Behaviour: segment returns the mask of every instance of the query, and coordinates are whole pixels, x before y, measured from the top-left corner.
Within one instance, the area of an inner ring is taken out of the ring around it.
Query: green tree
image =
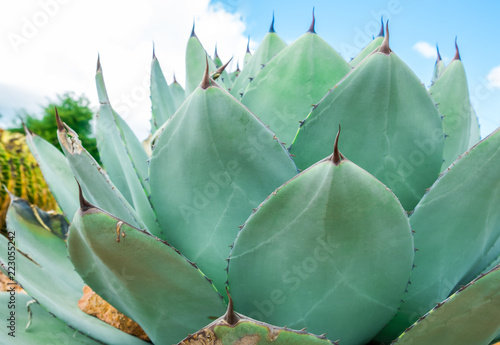
[[[99,156],[96,144],[96,140],[93,134],[91,121],[93,117],[93,110],[89,107],[90,101],[83,95],[77,96],[72,92],[68,92],[57,96],[57,101],[52,101],[47,105],[43,107],[43,114],[41,118],[37,116],[24,111],[19,114],[20,120],[26,124],[27,128],[59,148],[59,143],[57,137],[57,125],[55,115],[55,107],[61,119],[64,122],[77,133],[83,145],[94,158],[99,162]],[[21,123],[17,127],[9,129],[9,131],[25,133]]]

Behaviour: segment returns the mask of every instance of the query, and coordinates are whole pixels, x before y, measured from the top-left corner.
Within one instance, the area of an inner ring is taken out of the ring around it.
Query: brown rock
[[[13,285],[16,292],[17,293],[26,293],[20,286],[16,284],[11,280],[1,271],[0,272],[0,291],[10,291]]]
[[[83,295],[78,304],[79,308],[86,313],[94,316],[116,328],[120,329],[122,331],[135,336],[146,341],[150,341],[150,339],[139,325],[134,321],[118,311],[112,306],[98,295],[88,286],[84,286],[83,291]]]

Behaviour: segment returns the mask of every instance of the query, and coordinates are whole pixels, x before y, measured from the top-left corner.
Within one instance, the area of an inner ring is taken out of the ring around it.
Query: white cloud
[[[437,56],[436,48],[434,46],[427,42],[423,41],[418,41],[413,47],[413,49],[417,51],[419,53],[426,58],[436,58]]]
[[[235,54],[235,60],[242,59],[246,49],[247,37],[243,35],[245,25],[240,15],[227,12],[223,7],[210,4],[210,0],[188,0],[182,1],[142,0],[103,1],[97,0],[78,1],[70,0],[26,0],[0,3],[0,20],[4,29],[0,41],[2,60],[0,67],[2,82],[24,90],[28,93],[55,98],[55,94],[70,91],[86,94],[93,104],[97,105],[94,77],[96,60],[99,52],[106,84],[112,105],[121,109],[121,114],[140,138],[144,138],[149,130],[150,105],[149,92],[149,76],[153,40],[156,52],[167,81],[171,83],[174,71],[178,81],[182,84],[185,78],[185,51],[194,18],[196,22],[196,33],[208,53],[212,56],[216,42],[219,55],[224,62]]]
[[[488,73],[487,78],[488,81],[491,87],[500,88],[500,66],[496,66]]]

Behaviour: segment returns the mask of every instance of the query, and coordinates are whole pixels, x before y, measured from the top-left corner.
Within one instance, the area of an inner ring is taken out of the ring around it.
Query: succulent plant
[[[388,27],[349,64],[315,33],[314,18],[308,32],[286,48],[273,29],[238,74],[225,72],[223,63],[210,59],[193,31],[187,45],[186,91],[177,83],[167,84],[155,53],[151,70],[152,128],[152,153],[150,158],[123,119],[113,110],[105,88],[102,69],[98,61],[96,80],[100,109],[97,115],[97,141],[103,168],[85,150],[74,131],[58,119],[58,136],[64,154],[28,130],[28,143],[66,218],[34,217],[33,207],[14,196],[7,216],[9,239],[0,237],[2,266],[49,314],[23,297],[16,303],[30,303],[28,316],[19,305],[18,322],[29,322],[27,330],[18,329],[16,337],[32,344],[44,344],[52,333],[51,343],[142,344],[146,343],[78,310],[77,304],[85,284],[121,312],[137,322],[155,344],[331,344],[339,340],[341,344],[488,344],[500,331],[500,266],[500,211],[500,130],[480,141],[476,117],[470,105],[463,66],[458,55],[446,68],[440,66],[428,91],[390,47]],[[69,227],[67,241],[48,230]],[[13,273],[7,248],[18,249]],[[12,339],[4,328],[0,336],[5,342]]]

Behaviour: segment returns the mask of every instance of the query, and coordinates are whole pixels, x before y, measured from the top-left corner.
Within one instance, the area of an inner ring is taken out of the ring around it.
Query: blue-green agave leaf
[[[286,325],[296,329],[307,327],[308,331],[318,334],[326,333],[330,339],[339,339],[342,344],[366,344],[395,314],[408,282],[412,266],[414,251],[412,236],[406,214],[398,200],[389,189],[364,170],[342,157],[337,150],[333,155],[319,162],[278,188],[257,210],[247,221],[237,238],[230,256],[228,275],[230,292],[235,302],[235,308],[250,317],[280,326]]]
[[[481,140],[479,123],[477,115],[473,107],[471,105],[471,111],[470,113],[471,117],[470,132],[470,136],[469,140],[468,149],[472,148],[475,145]]]
[[[244,70],[238,75],[238,77],[232,86],[230,93],[238,99],[240,99],[249,84],[267,63],[286,46],[286,43],[278,36],[274,30],[270,30],[263,39],[253,57],[245,66]]]
[[[185,97],[187,98],[198,86],[204,74],[205,68],[207,61],[209,65],[209,71],[214,73],[217,69],[213,61],[209,56],[196,35],[194,31],[194,23],[193,25],[193,30],[187,44],[185,60],[186,58],[186,76]]]
[[[152,117],[151,121],[152,125],[152,132],[159,128],[162,124],[166,122],[168,118],[174,114],[179,105],[177,106],[173,93],[164,76],[157,58],[153,51],[153,57],[151,65],[151,82],[150,87],[151,91]]]
[[[70,258],[77,272],[94,291],[118,310],[138,323],[155,344],[170,344],[177,343],[190,333],[194,332],[209,322],[210,317],[222,314],[224,310],[224,304],[222,298],[211,283],[198,268],[167,243],[118,219],[106,212],[97,208],[81,198],[81,207],[72,222],[68,239],[68,249]]]
[[[96,161],[85,149],[82,145],[77,133],[70,128],[57,117],[58,121],[58,131],[57,131],[59,142],[74,175],[80,184],[86,198],[93,203],[133,225],[137,227],[146,228],[144,224],[137,213],[120,191],[114,184]]]
[[[476,277],[500,255],[500,217],[496,209],[500,202],[500,130],[497,130],[466,153],[449,168],[422,199],[411,216],[410,223],[414,231],[415,247],[420,250],[415,254],[415,268],[412,273],[411,282],[400,311],[386,331],[390,334],[386,339],[394,338],[401,331],[430,309],[434,305],[446,298],[461,285],[465,284]]]
[[[431,80],[431,84],[434,84],[439,78],[442,74],[446,68],[446,67],[440,55],[438,46],[436,44],[437,56],[437,57],[433,72],[433,76]]]
[[[132,131],[121,117],[112,109],[105,87],[102,71],[99,63],[96,75],[96,83],[99,97],[100,109],[97,115],[96,134],[97,144],[102,162],[113,183],[128,201],[147,228],[149,232],[157,236],[161,236],[161,230],[158,225],[154,211],[149,200],[150,192],[148,177],[148,157],[142,145]]]
[[[363,60],[357,67],[332,89],[310,113],[302,124],[290,149],[298,168],[305,169],[328,155],[336,132],[340,123],[345,134],[340,140],[345,154],[350,160],[369,172],[392,190],[407,211],[411,211],[434,181],[438,178],[442,162],[444,137],[441,120],[435,105],[421,82],[404,62],[389,49],[387,33],[384,44],[375,52]]]
[[[186,97],[185,95],[185,91],[182,86],[178,83],[174,74],[174,79],[172,83],[169,86],[170,89],[175,103],[175,108],[176,110],[181,106],[184,101]]]
[[[237,68],[233,72],[229,73],[230,77],[233,82],[233,86],[234,84],[234,83],[239,75],[241,71],[239,68],[239,66],[237,63]]]
[[[66,345],[70,344],[81,345],[102,345],[102,342],[93,339],[70,327],[49,313],[29,296],[25,294],[14,294],[9,291],[7,292],[0,292],[0,302],[2,306],[0,309],[0,316],[5,326],[0,333],[0,341],[3,344],[20,345]],[[29,310],[27,305],[29,302]]]
[[[313,105],[320,101],[323,96],[352,69],[343,58],[317,34],[313,32],[307,32],[293,43],[282,50],[262,69],[248,86],[241,100],[250,110],[275,132],[279,139],[286,143],[290,144],[295,136],[299,125],[299,121],[304,120]]]
[[[72,171],[63,153],[41,137],[27,130],[26,133],[26,142],[37,162],[48,185],[50,190],[57,202],[60,208],[68,220],[72,219],[76,211],[79,207],[78,200],[78,188]]]
[[[232,244],[240,226],[252,211],[272,191],[297,173],[296,167],[285,149],[270,130],[265,127],[255,116],[212,80],[209,85],[200,84],[166,125],[156,141],[150,164],[150,176],[153,204],[158,213],[158,219],[168,241],[190,260],[197,263],[202,271],[213,280],[216,287],[223,292],[226,276],[226,261]]]
[[[408,329],[392,344],[397,345],[418,345],[422,344],[431,345],[453,344],[458,345],[488,345],[500,331],[500,315],[498,311],[500,307],[500,265],[496,267],[461,288],[454,294],[431,310]]]
[[[379,35],[372,40],[367,46],[362,49],[360,53],[349,62],[350,67],[355,67],[363,60],[377,49],[380,47],[384,40],[384,36],[382,32],[382,35]]]
[[[437,104],[439,112],[443,117],[443,128],[446,138],[444,145],[443,157],[444,161],[440,170],[443,171],[449,166],[462,154],[469,148],[469,143],[471,135],[471,107],[467,81],[464,67],[459,56],[457,47],[457,54],[454,59],[446,68],[430,88],[429,91],[433,99]]]
[[[5,236],[0,236],[0,263],[8,275],[21,285],[23,289],[47,310],[70,327],[81,332],[89,337],[107,344],[131,344],[138,345],[147,343],[139,339],[123,332],[80,310],[77,303],[81,297],[84,284],[69,260],[65,241],[54,233],[56,228],[66,226],[63,216],[56,217],[30,206],[26,201],[13,197],[7,215],[8,240]],[[19,305],[15,308],[25,308]]]
[[[247,65],[250,61],[253,55],[252,54],[249,47],[250,43],[250,36],[248,36],[247,46],[245,56],[244,54],[243,70],[245,69]]]
[[[281,328],[252,319],[238,313],[233,310],[232,300],[230,300],[227,312],[221,317],[202,329],[196,333],[185,338],[179,345],[208,344],[216,344],[235,345],[239,344],[280,345],[327,345],[338,344],[337,342],[333,343],[323,336],[318,336],[305,332],[305,330],[295,331],[286,327]]]

